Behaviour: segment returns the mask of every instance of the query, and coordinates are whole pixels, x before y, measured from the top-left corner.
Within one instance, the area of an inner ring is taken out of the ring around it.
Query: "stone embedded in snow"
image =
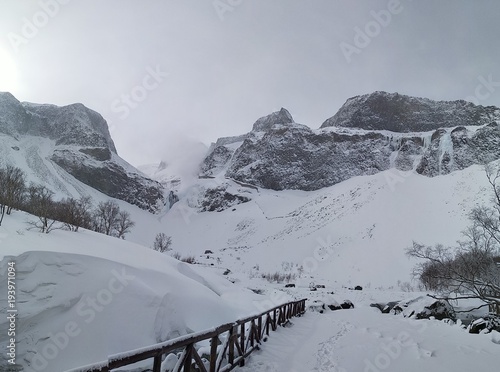
[[[439,300],[428,306],[424,307],[423,311],[416,314],[416,319],[429,319],[431,316],[438,320],[449,319],[456,321],[456,315],[454,310],[452,306],[446,302]]]
[[[478,333],[495,331],[500,332],[500,315],[490,314],[486,316],[478,319],[471,323],[468,328],[469,333],[474,333],[478,334]]]

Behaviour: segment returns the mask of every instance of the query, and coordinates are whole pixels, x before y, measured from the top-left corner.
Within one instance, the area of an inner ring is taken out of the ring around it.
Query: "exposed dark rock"
[[[349,309],[354,308],[354,306],[352,302],[348,300],[344,300],[344,302],[340,304],[336,304],[338,303],[328,305],[329,309],[333,311],[344,309]]]
[[[359,285],[355,286],[354,290],[362,290],[364,289],[360,286]]]
[[[340,304],[341,308],[344,309],[349,309],[354,308],[354,304],[350,301],[348,300],[344,300],[344,302]]]
[[[485,107],[462,101],[444,102],[381,92],[376,92],[368,95],[355,97],[348,100],[335,116],[329,119],[322,125],[323,129],[314,131],[304,125],[294,123],[291,115],[284,109],[257,120],[252,131],[242,136],[218,139],[201,166],[201,176],[214,176],[222,172],[235,181],[274,190],[295,189],[310,191],[333,185],[355,176],[374,174],[392,168],[404,171],[415,170],[419,173],[430,177],[465,168],[473,164],[484,164],[500,157],[500,109],[492,106]],[[475,131],[470,126],[483,126]]]
[[[267,131],[277,124],[284,124],[295,123],[290,113],[285,109],[281,107],[281,110],[273,113],[267,116],[261,118],[256,121],[253,126],[253,131]]]
[[[449,319],[456,321],[456,314],[451,305],[444,301],[439,301],[439,300],[428,306],[424,307],[424,310],[416,314],[416,319],[429,319],[431,316],[438,320]]]
[[[227,187],[226,185],[222,185],[215,188],[207,189],[204,194],[203,199],[201,202],[200,211],[202,212],[211,211],[215,211],[220,212],[233,206],[238,204],[245,203],[251,200],[251,199],[245,196],[233,194],[226,191]]]
[[[472,322],[468,327],[469,333],[473,333],[477,334],[483,331],[488,332],[494,331],[500,332],[500,316],[492,314],[487,315]]]
[[[434,101],[429,99],[406,96],[397,93],[375,92],[375,93],[358,96],[350,98],[334,116],[323,123],[321,127],[337,127],[358,128],[368,130],[387,130],[395,132],[423,132],[445,128],[460,126],[471,126],[488,124],[498,117],[498,108],[491,106],[486,107],[478,106],[464,100],[452,101]]]
[[[295,287],[295,284],[294,284],[288,283],[290,284],[286,284],[285,287],[287,288],[291,288]]]
[[[500,109],[492,106],[484,107],[463,101],[445,102],[381,92],[350,98],[336,115],[325,122],[320,130],[313,131],[309,127],[295,123],[289,112],[283,109],[258,120],[254,125],[252,131],[242,136],[219,139],[201,165],[201,176],[213,176],[223,172],[225,176],[239,182],[273,190],[296,189],[310,191],[333,185],[355,176],[370,175],[392,168],[404,171],[415,170],[422,175],[434,176],[462,169],[474,164],[484,164],[500,157]],[[483,126],[475,131],[467,126]]]
[[[86,155],[78,155],[68,150],[55,150],[51,158],[52,161],[74,177],[80,181],[109,196],[126,201],[150,212],[156,212],[158,203],[162,204],[164,200],[163,189],[158,183],[136,174],[127,173],[125,169],[113,162],[103,162],[98,166],[89,167],[83,158]]]
[[[370,304],[370,307],[375,307],[379,309],[382,313],[386,314],[390,313],[393,308],[400,302],[398,301],[390,301],[392,302],[384,303],[374,303]]]
[[[111,158],[111,151],[107,148],[83,148],[79,149],[79,151],[85,154],[89,155],[96,160],[100,161],[104,161],[112,159]]]
[[[172,191],[170,191],[168,195],[168,199],[169,207],[170,208],[177,202],[179,201],[179,197]]]

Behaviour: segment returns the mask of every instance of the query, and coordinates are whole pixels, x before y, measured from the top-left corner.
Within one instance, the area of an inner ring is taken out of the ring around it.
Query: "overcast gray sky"
[[[198,140],[208,144],[219,137],[247,133],[256,119],[283,107],[287,108],[298,122],[317,129],[326,118],[332,117],[348,97],[380,90],[444,100],[469,99],[484,105],[500,105],[500,21],[500,2],[496,0],[441,0],[437,1],[385,0],[129,0],[1,0],[0,5],[0,91],[10,91],[21,101],[65,105],[79,101],[102,114],[108,122],[119,154],[134,165],[153,162],[190,150],[189,142]]]

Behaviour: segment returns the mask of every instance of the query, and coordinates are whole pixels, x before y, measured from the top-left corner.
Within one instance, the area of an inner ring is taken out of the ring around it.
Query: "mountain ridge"
[[[257,120],[251,132],[238,136],[219,139],[211,148],[200,168],[200,177],[214,177],[220,174],[228,178],[260,187],[277,190],[291,189],[308,191],[330,186],[355,176],[370,175],[392,168],[405,171],[410,170],[431,177],[465,168],[474,164],[483,164],[500,158],[500,109],[493,106],[484,107],[463,101],[435,101],[401,95],[397,93],[376,92],[371,94],[350,98],[334,116],[324,122],[317,131],[298,123],[284,123],[294,119],[286,110],[273,113]],[[255,131],[262,128],[266,131]]]
[[[108,196],[126,201],[150,212],[156,212],[163,208],[167,201],[165,189],[161,184],[146,177],[139,171],[119,157],[104,118],[98,113],[78,103],[60,107],[55,105],[20,102],[11,93],[0,93],[0,165],[4,166],[8,164],[18,166],[28,171],[30,181],[43,184],[53,191],[59,197],[78,197],[92,192],[87,186]]]

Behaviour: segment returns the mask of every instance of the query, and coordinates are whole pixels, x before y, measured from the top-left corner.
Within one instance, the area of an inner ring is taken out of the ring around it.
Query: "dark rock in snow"
[[[344,302],[340,304],[336,304],[338,303],[328,305],[329,309],[333,311],[344,309],[349,309],[354,308],[354,306],[352,302],[348,300],[344,300]]]
[[[424,310],[416,314],[416,319],[429,319],[431,316],[438,320],[449,319],[456,321],[456,315],[454,310],[452,306],[446,302],[439,300],[428,306],[424,307]]]
[[[340,304],[341,308],[344,309],[349,309],[354,308],[354,304],[350,301],[348,300],[344,300],[344,302]]]
[[[486,332],[490,332],[494,330],[500,333],[500,316],[498,315],[490,314],[486,316],[478,319],[472,322],[468,327],[469,333],[473,333],[477,334],[482,332],[482,331]]]
[[[251,199],[245,196],[234,194],[227,192],[227,185],[222,185],[215,188],[210,188],[205,191],[200,207],[200,212],[210,212],[215,211],[220,212],[238,204],[245,203],[251,200]]]
[[[370,304],[370,307],[375,307],[379,309],[382,313],[386,314],[390,313],[393,308],[400,302],[398,301],[391,301],[393,302],[383,303],[374,303]]]

